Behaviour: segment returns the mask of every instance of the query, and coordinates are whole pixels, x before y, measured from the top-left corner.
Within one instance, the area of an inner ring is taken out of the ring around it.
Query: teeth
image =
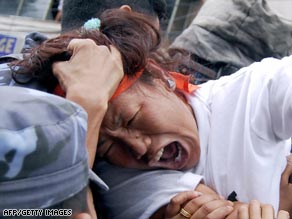
[[[162,155],[163,155],[164,149],[165,148],[163,148],[159,150],[156,155],[154,159],[155,161],[159,161]]]
[[[182,161],[181,160],[182,149],[181,146],[177,146],[178,152],[178,154],[176,158],[175,159],[176,162]]]

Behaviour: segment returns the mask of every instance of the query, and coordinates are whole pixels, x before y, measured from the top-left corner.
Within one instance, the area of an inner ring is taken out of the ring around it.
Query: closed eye
[[[137,110],[135,114],[129,119],[126,125],[126,127],[130,127],[131,125],[131,123],[132,125],[135,120],[139,112],[139,110]]]

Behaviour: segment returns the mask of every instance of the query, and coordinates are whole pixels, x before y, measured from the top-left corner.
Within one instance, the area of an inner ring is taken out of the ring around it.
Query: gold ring
[[[191,218],[192,215],[187,211],[183,208],[181,208],[180,213],[180,214],[186,218]]]

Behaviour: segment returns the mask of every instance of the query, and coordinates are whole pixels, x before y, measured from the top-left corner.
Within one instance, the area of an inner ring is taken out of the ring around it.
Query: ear
[[[132,12],[132,8],[128,5],[123,5],[119,8],[122,10],[124,10],[128,12]]]
[[[175,78],[173,78],[171,74],[167,71],[164,70],[156,64],[155,65],[155,61],[151,60],[148,63],[148,71],[152,73],[154,76],[154,78],[156,78],[163,82],[163,83],[166,87],[167,90],[174,91],[176,90],[176,83]]]

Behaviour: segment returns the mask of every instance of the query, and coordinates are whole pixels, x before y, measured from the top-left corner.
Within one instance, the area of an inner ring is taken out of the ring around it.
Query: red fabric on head
[[[182,90],[188,92],[186,93],[191,93],[199,88],[197,85],[194,85],[190,83],[189,84],[190,76],[181,74],[182,73],[173,72],[169,72],[171,76],[175,79],[176,87],[176,89]]]
[[[189,82],[190,77],[176,72],[169,72],[172,77],[174,78],[176,85],[176,89],[184,91],[188,93],[191,93],[199,88],[197,85],[194,85],[190,83]],[[115,92],[111,98],[110,101],[112,100],[126,90],[136,82],[138,78],[143,74],[144,69],[135,74],[134,76],[130,77],[126,75],[124,76]],[[54,94],[65,98],[66,94],[63,90],[59,84],[58,84],[54,90]]]
[[[126,75],[124,76],[115,92],[111,98],[110,101],[119,95],[126,90],[135,83],[137,79],[141,76],[144,69],[140,71],[135,74],[135,75],[130,77]]]

